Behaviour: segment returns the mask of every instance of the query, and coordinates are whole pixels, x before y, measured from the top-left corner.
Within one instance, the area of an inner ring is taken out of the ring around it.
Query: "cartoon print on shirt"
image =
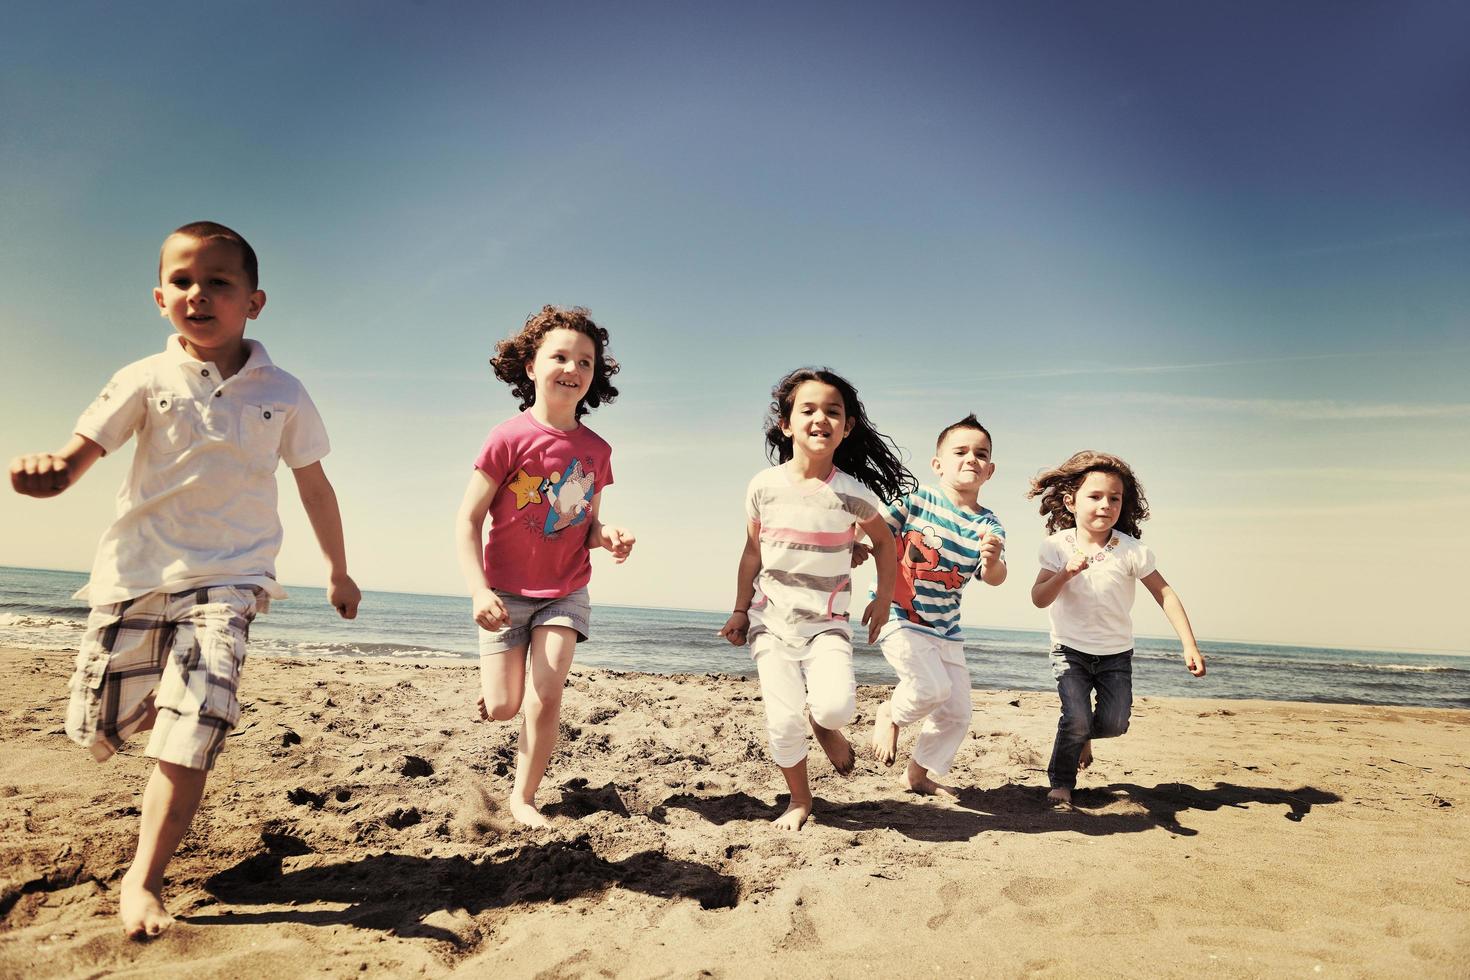
[[[527,473],[523,468],[517,470],[507,485],[510,490],[515,494],[517,510],[521,510],[532,503],[540,503],[542,499],[541,489],[545,481],[544,477]]]
[[[959,589],[963,583],[962,575],[952,568],[939,568],[941,539],[933,528],[926,526],[922,531],[913,529],[897,536],[897,566],[898,572],[893,601],[899,607],[901,615],[910,622],[923,623],[923,619],[914,606],[916,591],[915,582],[920,580],[940,583],[949,589]]]
[[[540,489],[547,497],[549,508],[544,527],[544,533],[548,536],[578,524],[586,519],[595,491],[595,481],[589,469],[584,467],[582,459],[577,459],[564,474],[553,473],[542,482]]]

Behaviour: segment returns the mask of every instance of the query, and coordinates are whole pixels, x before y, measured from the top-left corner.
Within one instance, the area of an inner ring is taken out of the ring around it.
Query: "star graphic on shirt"
[[[532,503],[541,503],[540,488],[542,484],[542,478],[528,474],[523,469],[519,469],[508,484],[509,488],[516,496],[516,505],[518,510],[522,509]]]

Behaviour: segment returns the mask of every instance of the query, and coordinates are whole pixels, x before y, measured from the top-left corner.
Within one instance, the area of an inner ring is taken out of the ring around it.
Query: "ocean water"
[[[1135,695],[1243,698],[1437,707],[1470,708],[1470,657],[1364,650],[1202,642],[1210,670],[1206,679],[1192,679],[1182,666],[1177,642],[1139,637],[1134,660]],[[476,640],[467,598],[380,592],[367,592],[357,620],[343,622],[326,603],[324,589],[290,587],[291,598],[277,603],[251,627],[251,656],[377,658],[475,662]],[[578,647],[577,659],[582,665],[654,673],[716,673],[755,676],[748,648],[736,648],[714,635],[726,618],[723,613],[594,605],[591,639]],[[87,609],[69,596],[86,581],[83,574],[0,567],[0,646],[45,650],[73,650],[81,640]],[[1015,690],[1053,690],[1046,632],[967,628],[965,644],[970,671],[976,688]],[[892,685],[895,676],[876,648],[857,643],[854,662],[859,683]]]

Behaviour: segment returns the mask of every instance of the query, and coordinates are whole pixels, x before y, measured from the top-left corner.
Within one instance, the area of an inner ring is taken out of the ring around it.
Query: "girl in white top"
[[[1127,731],[1132,699],[1131,668],[1133,641],[1131,614],[1136,582],[1141,581],[1160,605],[1182,643],[1184,664],[1193,676],[1204,676],[1206,668],[1180,599],[1157,570],[1153,553],[1140,542],[1140,523],[1149,516],[1147,499],[1131,468],[1119,457],[1085,450],[1034,479],[1027,497],[1038,498],[1049,536],[1042,542],[1039,557],[1041,568],[1031,594],[1035,606],[1049,609],[1052,648],[1051,659],[1062,708],[1048,774],[1051,788],[1048,798],[1057,809],[1070,807],[1078,770],[1092,763],[1091,739],[1120,736]]]
[[[827,369],[800,369],[786,376],[774,389],[766,428],[767,456],[775,466],[756,475],[746,491],[747,536],[739,564],[734,610],[719,634],[738,646],[750,641],[761,684],[771,751],[791,793],[788,808],[774,823],[780,829],[799,830],[811,813],[812,797],[808,779],[805,709],[810,708],[810,728],[839,774],[851,773],[856,757],[841,728],[853,720],[856,704],[849,618],[852,553],[858,527],[873,540],[878,580],[875,595],[862,616],[871,644],[888,618],[896,574],[893,538],[879,513],[879,497],[888,502],[917,488],[917,482],[902,464],[891,441],[871,427],[854,387]]]

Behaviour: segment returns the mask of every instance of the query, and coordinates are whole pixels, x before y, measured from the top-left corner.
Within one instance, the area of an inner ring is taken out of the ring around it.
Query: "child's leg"
[[[1091,738],[1098,739],[1117,737],[1127,732],[1131,716],[1132,688],[1131,666],[1132,650],[1121,654],[1101,657],[1093,675],[1096,692],[1096,702],[1091,733]]]
[[[905,784],[915,792],[953,794],[953,790],[934,781],[931,776],[946,777],[969,730],[973,711],[969,670],[962,660],[958,663],[947,661],[940,662],[947,678],[948,698],[928,715],[916,741],[909,767],[905,775]]]
[[[1053,671],[1057,680],[1061,709],[1048,775],[1052,791],[1049,795],[1051,799],[1068,802],[1075,787],[1079,759],[1083,746],[1091,738],[1093,717],[1091,698],[1093,684],[1091,663],[1098,659],[1062,646],[1052,654]]]
[[[885,765],[892,765],[896,757],[899,729],[922,719],[949,697],[950,685],[941,663],[925,637],[911,630],[900,629],[892,632],[883,640],[881,647],[884,656],[894,668],[899,680],[888,701],[879,708],[871,744],[873,757]]]
[[[572,662],[578,635],[575,629],[559,626],[539,626],[532,630],[527,661],[530,682],[526,687],[523,702],[525,710],[513,789],[508,805],[513,817],[531,826],[547,826],[547,821],[535,807],[535,797],[557,739],[563,689]]]
[[[837,772],[842,775],[850,774],[855,764],[855,752],[840,729],[852,721],[856,713],[856,695],[850,639],[842,634],[828,633],[812,639],[808,658],[802,662],[812,731]]]
[[[799,830],[811,813],[812,799],[808,779],[806,759],[808,747],[804,712],[807,694],[801,663],[783,656],[781,644],[765,634],[757,638],[753,652],[760,682],[770,750],[773,760],[781,770],[790,794],[788,809],[773,823],[780,829]]]
[[[511,719],[520,711],[524,694],[527,657],[527,645],[522,645],[496,653],[482,653],[480,657],[481,696],[479,706],[481,717],[485,720],[503,721]]]
[[[153,937],[170,927],[174,921],[164,908],[161,896],[164,871],[191,822],[201,800],[208,772],[160,761],[151,775],[143,796],[138,843],[133,862],[121,881],[119,892],[119,914],[128,938]]]

